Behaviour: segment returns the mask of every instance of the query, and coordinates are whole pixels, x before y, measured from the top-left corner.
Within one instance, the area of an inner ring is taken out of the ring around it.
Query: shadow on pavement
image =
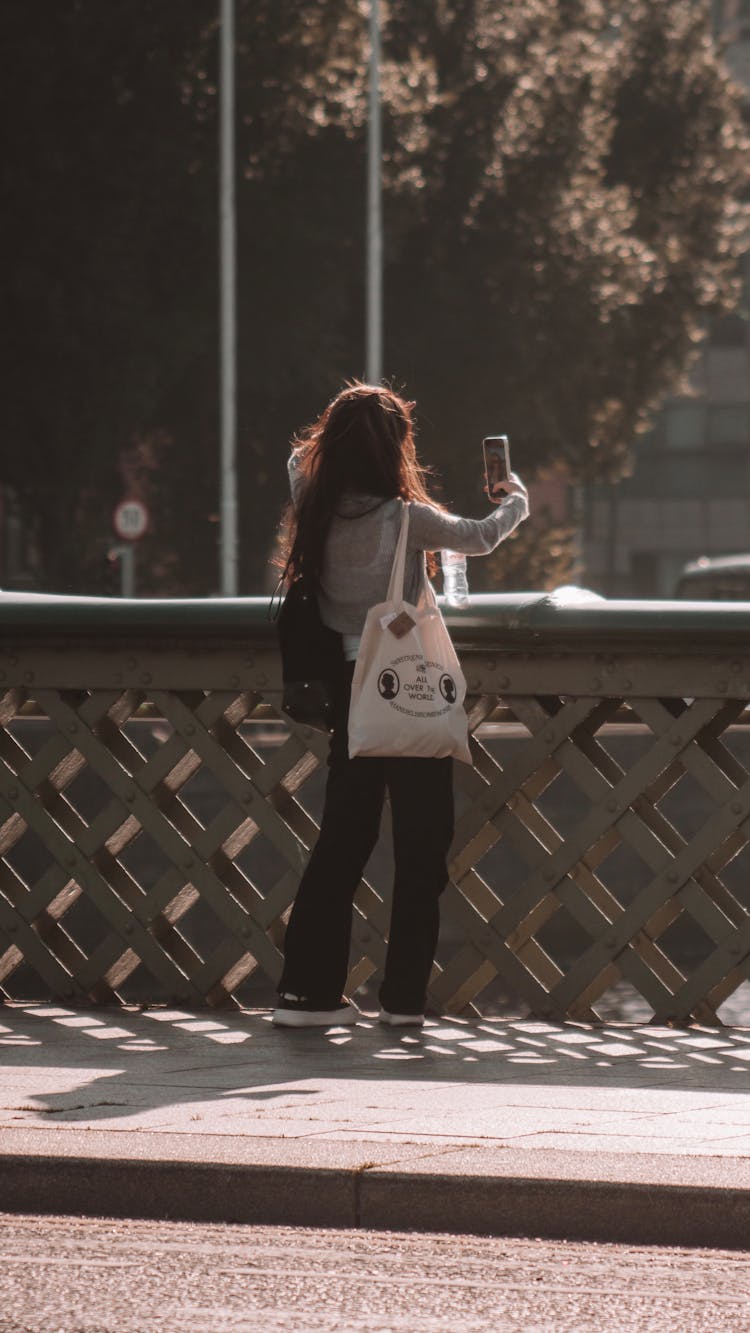
[[[192,1013],[169,1009],[83,1011],[50,1004],[0,1007],[0,1059],[2,1119],[6,1125],[18,1119],[44,1124],[103,1120],[206,1102],[254,1103],[281,1097],[302,1110],[305,1099],[324,1097],[326,1081],[476,1085],[523,1085],[643,1089],[674,1088],[746,1094],[750,1067],[750,1029],[668,1029],[645,1026],[558,1025],[523,1019],[433,1019],[421,1030],[390,1031],[366,1016],[352,1029],[294,1031],[273,1029],[267,1012]]]

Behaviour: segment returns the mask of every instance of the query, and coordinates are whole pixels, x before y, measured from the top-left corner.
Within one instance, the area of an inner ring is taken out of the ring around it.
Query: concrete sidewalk
[[[0,1210],[455,1231],[750,1248],[750,1029],[672,1029],[544,1023],[526,1020],[434,1020],[421,1031],[386,1029],[367,1016],[353,1028],[326,1032],[274,1030],[267,1011],[192,1014],[171,1009],[78,1011],[54,1003],[0,1006]]]

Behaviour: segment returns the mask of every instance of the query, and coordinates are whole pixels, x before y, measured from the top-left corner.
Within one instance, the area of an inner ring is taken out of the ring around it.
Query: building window
[[[667,449],[696,450],[705,445],[706,433],[706,405],[702,403],[679,403],[669,406],[664,412],[664,444]]]
[[[709,411],[709,443],[713,446],[750,445],[750,404],[713,406]]]
[[[739,314],[730,314],[715,321],[711,331],[711,342],[717,346],[727,346],[732,347],[743,346],[748,343],[748,321]]]

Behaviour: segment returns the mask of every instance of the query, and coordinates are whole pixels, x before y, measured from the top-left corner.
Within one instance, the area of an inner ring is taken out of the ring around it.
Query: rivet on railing
[[[136,790],[131,788],[126,791],[124,795],[124,799],[126,803],[131,804],[135,802],[136,798]]]
[[[152,681],[152,676],[150,672],[143,672],[141,675],[141,683],[148,686]]]
[[[670,738],[670,742],[674,747],[678,747],[683,744],[683,740],[682,736],[678,732]]]
[[[76,734],[79,729],[78,723],[75,721],[70,721],[67,725],[67,731],[71,734]]]
[[[229,678],[229,683],[230,687],[235,688],[239,687],[240,683],[240,679],[238,675],[234,674]]]
[[[675,868],[667,872],[667,880],[671,883],[676,883],[679,881],[680,877],[679,873]]]
[[[554,729],[548,729],[543,733],[543,737],[544,741],[550,744],[554,743],[556,739],[556,734]]]
[[[16,799],[18,796],[18,789],[15,785],[8,788],[7,794],[10,799]]]
[[[26,670],[23,677],[25,682],[29,683],[33,682],[34,678],[34,672]]]
[[[742,803],[739,801],[733,801],[730,806],[731,812],[738,815],[742,813],[743,809]]]

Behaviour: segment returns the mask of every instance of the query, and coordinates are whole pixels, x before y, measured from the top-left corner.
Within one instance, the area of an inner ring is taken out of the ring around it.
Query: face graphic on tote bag
[[[457,700],[456,682],[446,671],[443,663],[428,661],[419,653],[406,653],[393,660],[377,677],[377,688],[381,698],[387,702],[392,703],[395,710],[409,715],[428,718],[444,715]]]

